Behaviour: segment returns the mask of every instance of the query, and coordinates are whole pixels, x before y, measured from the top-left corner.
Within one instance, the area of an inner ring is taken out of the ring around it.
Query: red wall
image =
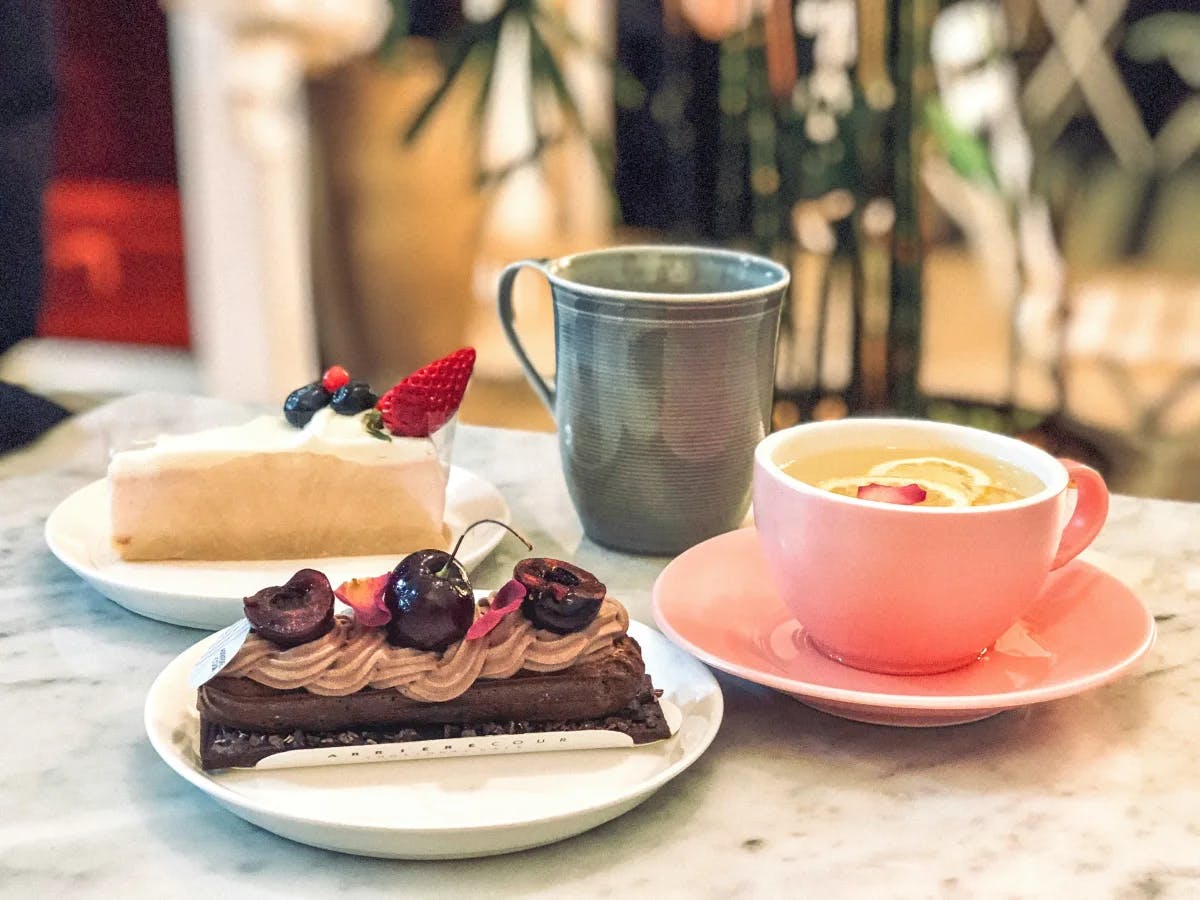
[[[179,202],[176,189],[171,100],[165,17],[155,0],[67,0],[57,5],[55,54],[58,83],[53,181],[46,200],[47,276],[39,333],[47,335],[186,346],[188,338]]]

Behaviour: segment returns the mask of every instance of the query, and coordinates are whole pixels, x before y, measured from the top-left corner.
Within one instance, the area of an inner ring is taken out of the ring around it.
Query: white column
[[[386,0],[167,0],[179,176],[183,210],[192,342],[206,390],[217,396],[260,402],[279,402],[291,389],[317,377],[318,358],[311,288],[308,152],[309,132],[302,84],[306,74],[370,49],[381,37],[389,16]]]

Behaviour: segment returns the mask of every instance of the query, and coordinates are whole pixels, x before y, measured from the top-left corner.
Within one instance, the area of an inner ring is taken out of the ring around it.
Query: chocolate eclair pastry
[[[254,732],[218,724],[202,719],[200,739],[201,764],[205,770],[253,766],[266,757],[291,750],[310,749],[330,749],[432,740],[595,730],[615,731],[629,736],[636,745],[670,738],[670,730],[658,701],[659,692],[654,689],[648,676],[643,676],[638,693],[620,709],[607,716],[585,719],[535,721],[517,720],[451,724],[395,725],[382,727],[320,731],[297,729],[284,733]]]
[[[623,715],[632,724],[627,708],[644,692],[645,670],[640,648],[634,639],[623,634],[606,650],[561,671],[546,674],[522,670],[510,678],[476,681],[467,691],[451,700],[435,703],[414,700],[393,689],[365,689],[343,696],[320,696],[302,689],[278,690],[244,678],[216,677],[199,689],[197,706],[201,717],[201,756],[205,768],[254,764],[227,761],[227,755],[214,751],[214,741],[235,731],[253,735],[294,735],[291,744],[274,748],[269,740],[252,749],[278,752],[296,748],[294,732],[319,734],[360,729],[422,730],[427,726],[436,726],[434,737],[445,737],[442,726],[501,725],[505,723],[540,723],[593,722]],[[656,740],[670,736],[653,694],[644,706],[652,706],[662,730],[649,729],[643,740]]]

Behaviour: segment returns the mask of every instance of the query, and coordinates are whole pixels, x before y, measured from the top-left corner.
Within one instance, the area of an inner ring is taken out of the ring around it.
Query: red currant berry
[[[351,380],[348,371],[343,367],[339,365],[334,365],[326,370],[322,378],[322,385],[326,391],[333,393],[345,385]]]

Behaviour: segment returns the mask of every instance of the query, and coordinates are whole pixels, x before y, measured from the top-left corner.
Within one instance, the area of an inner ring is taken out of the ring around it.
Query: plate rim
[[[756,531],[753,525],[716,536],[694,546],[668,563],[656,579],[651,592],[651,609],[656,625],[672,641],[707,664],[729,674],[797,697],[831,701],[867,709],[903,709],[911,711],[1004,710],[1060,699],[1103,685],[1117,678],[1137,664],[1152,649],[1157,637],[1157,625],[1150,610],[1135,592],[1114,576],[1099,567],[1082,560],[1073,560],[1062,568],[1088,567],[1120,586],[1142,613],[1144,627],[1140,642],[1128,654],[1095,672],[1047,687],[1016,689],[1008,692],[976,695],[954,695],[886,694],[825,685],[793,679],[740,665],[694,643],[680,634],[663,611],[663,579],[686,556],[707,544],[730,539],[736,535]],[[880,673],[880,677],[908,680],[916,676],[891,676]]]
[[[707,751],[718,733],[724,717],[724,697],[719,682],[702,664],[648,625],[631,620],[630,633],[640,644],[645,639],[661,641],[663,649],[678,656],[678,663],[693,669],[691,678],[708,687],[708,702],[713,706],[705,731],[700,735],[694,748],[650,778],[619,794],[579,808],[550,815],[526,816],[506,822],[478,825],[442,825],[402,828],[392,825],[351,823],[282,811],[260,804],[189,765],[153,724],[152,700],[167,690],[164,682],[174,674],[173,669],[186,664],[189,658],[200,654],[217,636],[209,635],[190,645],[168,662],[155,678],[147,692],[143,707],[143,726],[151,746],[169,768],[212,799],[233,810],[242,809],[264,816],[304,825],[375,834],[425,835],[478,834],[550,824],[618,808],[625,804],[636,805],[685,771]],[[635,752],[631,749],[611,748],[600,752]]]
[[[209,592],[184,589],[173,589],[168,592],[133,581],[112,576],[88,560],[83,560],[63,546],[57,538],[62,528],[61,521],[72,503],[80,502],[83,495],[104,490],[107,482],[107,477],[100,477],[74,490],[58,503],[47,518],[43,530],[43,539],[51,553],[64,565],[84,579],[119,588],[158,593],[168,593],[172,596],[202,601],[213,599]],[[511,508],[497,486],[487,478],[467,468],[455,465],[451,469],[451,477],[466,478],[468,484],[473,481],[487,489],[504,513],[498,518],[510,525],[512,518]],[[498,532],[496,538],[481,542],[490,545],[471,569],[479,565],[488,558],[503,539],[504,533]],[[318,563],[327,559],[345,560],[378,558],[382,553],[368,556],[355,557],[297,558],[296,563]],[[220,562],[237,563],[289,562],[288,560],[231,560]],[[160,561],[186,566],[189,561]],[[106,598],[120,605],[124,605],[105,594]],[[153,618],[140,611],[138,614]]]

